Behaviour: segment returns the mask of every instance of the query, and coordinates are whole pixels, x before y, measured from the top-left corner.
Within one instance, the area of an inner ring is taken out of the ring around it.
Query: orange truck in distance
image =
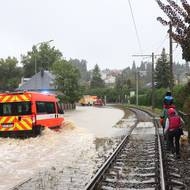
[[[63,112],[62,108],[58,102],[58,99],[54,95],[50,95],[36,92],[16,92],[12,93],[8,93],[0,94],[0,136],[6,137],[7,136],[35,136],[41,133],[41,130],[46,127],[51,129],[56,128],[61,126],[64,120],[63,116]]]
[[[97,96],[84,95],[80,100],[79,103],[83,106],[93,106],[91,105],[98,106],[103,106],[105,104],[103,100]]]
[[[97,96],[84,95],[79,101],[79,103],[83,106],[92,106],[96,100],[97,98]]]

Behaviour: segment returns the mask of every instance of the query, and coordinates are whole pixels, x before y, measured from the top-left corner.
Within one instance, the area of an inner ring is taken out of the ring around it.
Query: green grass
[[[129,107],[140,108],[148,111],[151,112],[155,113],[155,115],[160,115],[162,111],[161,109],[156,108],[155,107],[153,111],[152,108],[153,107],[147,106],[137,106],[133,104],[129,104],[131,105],[127,104],[126,107]]]

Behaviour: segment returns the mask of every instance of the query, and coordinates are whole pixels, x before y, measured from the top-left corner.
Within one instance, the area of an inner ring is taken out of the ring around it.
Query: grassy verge
[[[145,106],[141,106],[131,105],[133,104],[130,105],[128,104],[124,106],[129,107],[140,108],[146,110],[150,112],[152,112],[157,116],[159,116],[161,114],[162,110],[157,108],[152,109],[152,107]]]

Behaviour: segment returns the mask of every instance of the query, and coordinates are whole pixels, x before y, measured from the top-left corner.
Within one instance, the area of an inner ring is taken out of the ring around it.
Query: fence
[[[66,103],[62,103],[61,106],[62,104],[62,109],[65,111],[69,110],[73,110],[76,109],[76,104]]]

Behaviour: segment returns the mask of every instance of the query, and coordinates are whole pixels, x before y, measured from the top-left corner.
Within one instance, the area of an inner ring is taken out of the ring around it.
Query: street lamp
[[[47,44],[53,41],[54,40],[51,40],[47,41],[38,43],[34,46],[36,46],[36,49],[34,53],[35,63],[35,75],[37,72],[37,67],[36,54],[37,46],[41,45],[42,44]]]

